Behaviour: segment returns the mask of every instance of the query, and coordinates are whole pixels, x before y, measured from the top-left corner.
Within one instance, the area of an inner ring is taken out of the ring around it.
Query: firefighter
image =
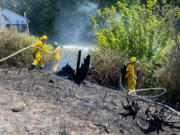
[[[60,60],[60,55],[61,49],[62,48],[58,47],[58,43],[56,42],[53,43],[54,50],[57,49],[55,53],[53,53],[51,59],[52,69],[55,73],[58,69],[58,68]]]
[[[127,80],[128,88],[128,92],[129,92],[135,89],[136,85],[136,80],[137,78],[134,72],[134,66],[136,62],[136,57],[133,57],[129,59],[129,64],[127,65],[126,72],[127,72],[125,76],[125,77]]]
[[[44,47],[45,45],[45,43],[48,39],[46,35],[43,35],[43,36],[39,38],[41,39],[32,46],[37,47],[36,49],[35,47],[34,49],[34,53],[33,54],[34,60],[30,69],[31,70],[35,68],[38,64],[40,65],[40,69],[44,69],[43,53],[41,50],[37,49],[38,48],[42,49],[43,50],[46,52],[50,52]]]

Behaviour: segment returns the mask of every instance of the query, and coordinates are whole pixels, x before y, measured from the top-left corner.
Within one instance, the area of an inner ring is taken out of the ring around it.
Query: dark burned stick
[[[103,98],[103,102],[104,102],[107,95],[107,90]]]
[[[79,69],[81,57],[81,50],[79,50],[78,55],[77,65],[76,70],[76,75],[79,71]]]

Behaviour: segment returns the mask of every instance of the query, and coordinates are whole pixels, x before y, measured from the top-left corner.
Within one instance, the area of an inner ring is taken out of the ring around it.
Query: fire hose
[[[145,89],[141,89],[133,90],[128,93],[130,95],[138,98],[141,99],[146,102],[154,102],[152,99],[151,101],[151,99],[159,97],[165,94],[166,92],[167,94],[167,90],[164,88],[149,88]],[[136,92],[153,91],[151,90],[157,90],[155,91],[159,90],[163,90],[164,91],[159,94],[157,94],[151,97],[147,98],[143,96],[138,95]],[[168,109],[174,112],[180,116],[180,112],[177,111],[171,107],[167,105],[163,104],[159,102],[156,102],[154,103]]]
[[[163,104],[159,102],[154,101],[151,99],[159,97],[165,94],[166,92],[167,94],[167,89],[163,88],[147,88],[145,89],[138,89],[130,91],[128,94],[129,95],[139,99],[145,102],[155,103],[156,104],[163,107],[164,108],[168,109],[177,114],[180,116],[180,112],[177,111],[171,107],[167,105]],[[158,90],[162,90],[164,91],[160,93],[155,95],[148,98],[144,97],[146,96],[141,96],[136,93],[136,92],[140,92],[151,91],[153,90],[158,91]],[[120,80],[120,86],[123,91],[125,91],[125,89],[122,84],[121,77]]]
[[[40,48],[32,46],[27,46],[29,47],[26,47],[20,50],[15,53],[8,56],[0,60],[0,62],[2,62],[12,57],[13,57],[18,54],[26,50],[31,48],[35,48],[40,50],[45,53],[50,54],[52,54],[56,52],[58,48],[59,48],[61,47],[57,47],[54,51],[48,52],[47,52]]]

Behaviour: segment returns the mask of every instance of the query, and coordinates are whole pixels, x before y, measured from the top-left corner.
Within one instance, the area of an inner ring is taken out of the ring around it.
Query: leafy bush
[[[98,20],[96,16],[91,16],[92,22],[92,26],[96,29],[96,33],[98,42],[98,48],[108,48],[119,51],[123,51],[129,54],[129,56],[135,56],[139,59],[147,58],[149,60],[153,58],[158,54],[158,59],[162,57],[162,53],[168,45],[174,44],[170,37],[169,39],[170,31],[165,26],[166,19],[164,17],[160,16],[158,11],[157,0],[147,0],[147,7],[141,5],[139,0],[137,0],[132,2],[128,1],[121,1],[117,2],[116,6],[112,6],[111,8],[106,8],[103,10],[99,10],[98,17],[104,22]]]
[[[157,69],[161,68],[164,63],[164,57],[170,53],[170,48],[175,45],[175,24],[174,19],[177,15],[179,9],[175,9],[171,6],[166,4],[165,6],[158,6],[157,0],[147,0],[147,5],[142,5],[139,0],[134,0],[132,1],[129,0],[125,1],[120,1],[114,6],[110,8],[106,8],[103,10],[99,10],[98,16],[91,16],[91,25],[96,31],[98,46],[99,49],[103,49],[107,48],[119,52],[123,52],[127,54],[129,58],[133,56],[137,57],[138,59],[137,65],[135,66],[138,78],[139,78],[138,83],[138,88],[147,87],[151,87],[155,86],[157,78],[155,73]]]
[[[136,56],[138,59],[137,63],[135,66],[136,73],[138,78],[137,83],[137,88],[152,87],[164,87],[168,89],[168,95],[163,96],[163,99],[167,99],[168,102],[172,103],[176,103],[180,101],[179,91],[180,85],[180,53],[180,49],[179,43],[180,39],[179,32],[179,19],[180,15],[179,8],[169,4],[164,3],[164,5],[158,5],[157,0],[147,0],[146,5],[142,5],[139,0],[124,0],[119,2],[115,5],[110,8],[106,8],[103,10],[99,10],[98,16],[91,16],[91,23],[92,27],[96,30],[96,34],[98,43],[98,47],[101,51],[101,57],[98,55],[94,55],[93,62],[94,63],[93,68],[95,76],[98,74],[98,70],[102,71],[106,73],[111,66],[110,64],[103,65],[102,68],[97,66],[98,62],[102,64],[105,60],[101,58],[107,58],[106,52],[102,50],[109,49],[116,52],[128,54],[125,58],[129,58],[132,56]],[[103,73],[102,78],[99,73],[98,77],[94,79],[98,80],[106,78]],[[120,64],[116,70],[112,69],[112,71],[120,71]],[[110,85],[112,85],[110,80],[109,81]],[[113,57],[111,54],[109,58]],[[122,58],[124,56],[119,56]],[[114,77],[117,79],[119,77]]]

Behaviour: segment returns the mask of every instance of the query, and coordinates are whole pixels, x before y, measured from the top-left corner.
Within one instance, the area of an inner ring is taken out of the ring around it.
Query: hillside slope
[[[130,107],[126,99],[127,95],[121,91],[117,91],[91,83],[86,81],[82,84],[80,86],[65,78],[60,77],[48,71],[43,70],[39,71],[38,70],[30,71],[26,69],[0,69],[0,134],[5,135],[9,134],[14,135],[23,135],[27,134],[34,135],[49,135],[47,134],[58,135],[121,135],[134,134],[132,135],[153,134],[171,134],[178,135],[180,132],[180,117],[167,110],[162,110],[162,108],[158,106],[154,106],[140,101],[136,101],[129,97]],[[167,116],[161,119],[164,115]]]

